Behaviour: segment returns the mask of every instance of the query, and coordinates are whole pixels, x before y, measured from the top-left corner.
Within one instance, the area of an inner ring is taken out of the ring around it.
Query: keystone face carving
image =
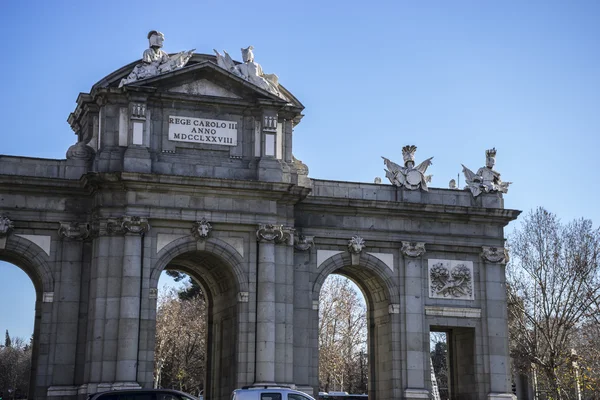
[[[58,230],[59,236],[67,239],[76,240],[85,240],[90,236],[91,232],[90,223],[69,222],[65,223],[61,222]]]
[[[4,216],[0,216],[0,238],[2,238],[7,237],[14,227],[13,223],[8,217]]]
[[[425,249],[425,243],[423,242],[408,242],[402,241],[402,246],[401,250],[404,255],[410,257],[418,257],[424,254],[426,250]]]
[[[353,236],[348,242],[348,248],[350,253],[353,254],[360,254],[365,246],[365,242],[363,238],[359,236]]]
[[[314,244],[314,237],[312,236],[306,236],[301,234],[295,238],[295,241],[294,246],[296,250],[302,251],[306,251],[310,249]]]
[[[258,242],[280,242],[284,240],[283,225],[264,224],[260,224],[256,234]]]
[[[484,260],[490,263],[496,263],[505,264],[509,261],[509,257],[507,249],[505,248],[482,246],[482,253],[481,255]]]
[[[192,235],[198,239],[199,240],[203,240],[207,239],[211,231],[212,231],[212,227],[210,223],[204,218],[200,221],[195,222],[191,230]]]

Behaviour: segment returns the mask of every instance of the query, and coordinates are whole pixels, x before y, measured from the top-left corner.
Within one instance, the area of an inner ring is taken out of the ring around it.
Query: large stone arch
[[[399,361],[401,344],[399,330],[400,321],[399,317],[400,291],[394,280],[393,270],[382,261],[373,255],[361,253],[357,263],[353,262],[353,258],[347,251],[333,256],[325,260],[319,267],[318,275],[313,285],[313,301],[318,301],[321,288],[326,278],[334,272],[346,276],[356,283],[362,291],[366,300],[367,308],[368,343],[369,365],[369,398],[386,398],[393,392],[393,398],[400,398],[401,379],[396,365]],[[318,339],[314,338],[314,343],[318,343]]]
[[[202,242],[200,246],[198,240],[192,236],[185,236],[173,241],[168,244],[158,252],[156,260],[152,268],[150,279],[150,287],[156,288],[160,275],[170,261],[183,254],[192,252],[201,251],[215,255],[230,266],[235,277],[239,292],[248,292],[248,280],[242,266],[244,261],[242,257],[234,247],[224,241],[217,238],[210,238]]]
[[[50,324],[49,324],[52,308],[54,285],[54,278],[50,266],[49,257],[43,249],[33,242],[23,237],[15,235],[9,235],[6,239],[5,245],[0,250],[0,259],[11,263],[25,272],[32,281],[36,294],[31,368],[28,398],[44,397],[46,393],[46,387],[43,383],[46,366],[41,364],[43,359],[47,362],[50,351]]]
[[[187,274],[197,281],[203,288],[207,301],[207,342],[205,388],[205,398],[220,399],[228,398],[232,390],[239,386],[239,369],[247,367],[239,362],[241,343],[246,342],[243,326],[247,319],[248,307],[248,279],[243,268],[244,260],[234,247],[216,237],[199,241],[191,235],[177,239],[168,244],[158,253],[150,275],[150,288],[157,288],[160,275],[165,269],[175,269]],[[155,321],[148,326],[153,334],[156,328]],[[153,346],[149,351],[154,351]]]

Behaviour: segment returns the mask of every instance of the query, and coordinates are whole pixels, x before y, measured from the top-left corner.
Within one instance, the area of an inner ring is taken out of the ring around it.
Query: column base
[[[77,390],[77,394],[81,395],[85,395],[108,391],[114,390],[131,389],[141,389],[141,386],[136,382],[106,382],[104,383],[90,383],[81,385]]]
[[[517,400],[517,398],[514,394],[508,393],[489,393],[487,399],[490,400]]]
[[[414,400],[425,399],[429,400],[430,399],[430,395],[428,390],[426,389],[415,389],[409,388],[404,390],[406,391],[404,392],[406,400]]]
[[[75,386],[49,386],[47,392],[47,397],[66,396],[76,396],[78,392],[78,388]]]

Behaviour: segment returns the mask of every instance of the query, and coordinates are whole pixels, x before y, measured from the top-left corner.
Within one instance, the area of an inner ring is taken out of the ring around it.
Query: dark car
[[[88,400],[200,400],[196,397],[176,390],[166,389],[129,389],[127,390],[116,390],[97,393],[88,396]]]

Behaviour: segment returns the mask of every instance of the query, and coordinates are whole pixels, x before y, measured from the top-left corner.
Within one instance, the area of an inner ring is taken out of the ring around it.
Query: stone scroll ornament
[[[429,260],[430,297],[435,298],[465,299],[469,300],[473,300],[473,271],[472,262],[468,261],[440,260]]]
[[[264,224],[260,224],[258,229],[256,233],[257,239],[260,242],[281,242],[284,238],[283,225]]]
[[[148,232],[150,228],[150,225],[147,218],[136,216],[125,216],[118,219],[109,219],[106,225],[106,229],[109,234],[124,234],[128,233],[133,234],[144,234]]]
[[[507,248],[482,246],[482,251],[481,255],[483,259],[487,262],[492,263],[506,264],[509,260],[509,256]]]
[[[8,236],[10,232],[14,229],[14,226],[13,221],[11,221],[8,217],[4,216],[0,216],[0,238],[4,238]]]
[[[191,232],[194,237],[199,240],[206,240],[210,234],[212,230],[212,226],[204,217],[203,219],[194,223]]]
[[[252,84],[279,97],[286,99],[279,89],[279,79],[277,75],[273,74],[265,74],[262,69],[261,65],[254,61],[253,46],[241,49],[243,63],[239,64],[235,63],[227,52],[223,51],[223,56],[216,50],[214,50],[216,57],[218,66],[234,74]]]
[[[59,235],[64,238],[74,240],[84,240],[90,237],[91,232],[90,223],[69,222],[65,223],[61,222],[58,231]]]
[[[401,252],[405,255],[409,257],[413,257],[414,258],[419,257],[425,253],[425,242],[408,242],[402,241],[402,245]]]
[[[295,236],[294,248],[299,251],[308,251],[313,245],[314,247],[314,237],[312,236],[306,236],[302,234]]]
[[[144,79],[150,78],[162,74],[176,70],[184,67],[192,56],[195,49],[180,52],[176,54],[169,56],[166,52],[161,49],[163,45],[164,39],[163,33],[153,30],[148,33],[149,47],[143,54],[141,63],[136,65],[130,74],[120,82],[119,87]]]
[[[496,153],[496,149],[494,148],[486,150],[486,166],[478,169],[477,173],[473,173],[469,168],[461,164],[467,185],[466,188],[470,190],[475,198],[482,193],[492,193],[496,192],[504,193],[508,193],[508,187],[512,182],[502,182],[499,172],[493,170],[495,163]]]
[[[423,189],[424,191],[428,191],[427,183],[431,182],[432,175],[425,175],[426,170],[432,163],[431,161],[433,157],[428,158],[415,167],[414,157],[417,147],[413,145],[407,145],[402,148],[402,152],[404,161],[404,166],[401,166],[384,157],[382,157],[387,168],[385,170],[386,176],[393,185],[399,187],[403,187],[410,190],[414,190]]]

